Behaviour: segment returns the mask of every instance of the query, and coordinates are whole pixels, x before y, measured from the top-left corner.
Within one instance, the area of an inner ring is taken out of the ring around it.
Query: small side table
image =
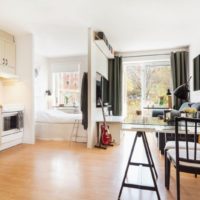
[[[166,110],[170,110],[168,109],[170,108],[166,107],[152,106],[150,107],[144,107],[143,109],[147,110],[151,110],[152,112],[152,117],[157,117],[161,115],[162,117],[164,115],[164,111]]]

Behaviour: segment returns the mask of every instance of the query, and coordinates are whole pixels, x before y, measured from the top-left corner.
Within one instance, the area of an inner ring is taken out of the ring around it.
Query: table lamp
[[[168,89],[167,92],[167,94],[166,94],[168,98],[168,108],[170,108],[171,110],[172,106],[172,95],[170,89]]]
[[[174,90],[174,94],[176,97],[181,99],[184,100],[188,101],[188,95],[190,91],[189,88],[189,82],[191,78],[191,75],[189,79],[186,83],[185,83],[179,86]]]
[[[46,90],[45,92],[46,94],[47,108],[50,109],[52,105],[52,100],[51,91],[50,90]]]
[[[181,85],[174,90],[174,95],[178,98],[182,99],[183,100],[188,100],[188,95],[189,91],[188,86],[187,84],[182,84],[184,85]]]
[[[45,91],[46,95],[51,96],[51,91],[49,90],[47,90]]]

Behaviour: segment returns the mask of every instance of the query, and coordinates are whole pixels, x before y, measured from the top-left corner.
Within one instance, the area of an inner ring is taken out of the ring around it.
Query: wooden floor
[[[87,149],[84,144],[68,142],[39,141],[34,145],[22,145],[0,152],[0,200],[117,200],[117,198],[131,146],[133,140],[134,134],[126,133],[122,139],[122,144],[119,146],[111,147],[107,150],[93,149]],[[149,133],[150,144],[155,162],[159,175],[158,183],[161,199],[175,199],[175,172],[173,168],[172,172],[171,179],[171,184],[169,192],[166,191],[164,185],[164,160],[157,150],[155,139]],[[182,174],[181,177],[181,191],[183,200],[190,199],[195,200],[199,199],[200,193],[200,177],[195,179],[193,175]],[[126,200],[133,199],[157,199],[155,192],[143,191],[125,188],[122,194],[122,199]],[[142,182],[147,184],[151,184],[151,180],[149,171],[139,168],[130,169],[127,182]],[[137,152],[134,156],[140,159],[144,159],[144,152],[140,143],[138,143]]]

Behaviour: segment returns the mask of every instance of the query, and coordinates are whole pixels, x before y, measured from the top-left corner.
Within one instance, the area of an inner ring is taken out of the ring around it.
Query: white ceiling
[[[104,31],[115,50],[120,51],[132,51],[167,48],[188,45],[193,33],[199,30],[198,26],[199,24],[200,14],[199,10],[200,6],[200,0],[0,0],[0,28],[16,34],[27,32],[33,33],[36,39],[36,46],[38,53],[47,56],[57,56],[83,54],[87,54],[87,27],[93,27],[96,29]]]

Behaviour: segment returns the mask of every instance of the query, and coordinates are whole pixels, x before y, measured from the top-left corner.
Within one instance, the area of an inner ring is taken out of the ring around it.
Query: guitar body
[[[112,142],[112,136],[109,132],[109,126],[108,126],[104,124],[102,125],[101,126],[101,143],[104,145],[110,145]]]
[[[113,145],[112,137],[109,131],[109,127],[106,123],[106,120],[104,110],[103,104],[101,98],[97,99],[99,100],[102,110],[103,118],[104,120],[102,125],[101,126],[101,130],[100,143],[103,145],[108,146],[106,145],[110,146],[114,146]]]

